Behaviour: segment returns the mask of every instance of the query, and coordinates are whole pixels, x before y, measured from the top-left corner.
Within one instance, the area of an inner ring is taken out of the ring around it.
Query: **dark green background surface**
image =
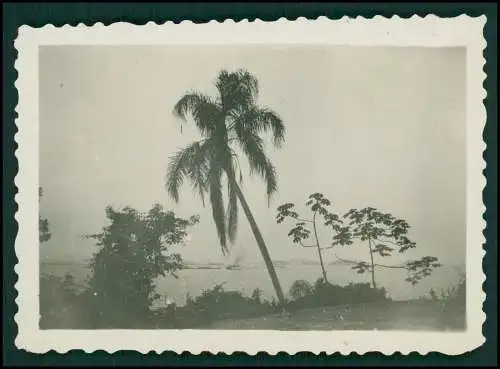
[[[3,7],[3,128],[2,144],[3,168],[2,174],[3,232],[3,364],[28,366],[51,365],[91,366],[96,365],[130,366],[135,365],[233,365],[384,365],[495,365],[497,361],[497,227],[497,63],[497,3],[432,4],[418,3],[393,4],[347,3],[330,4],[298,3],[182,3],[148,4],[122,3],[23,4],[5,3]],[[281,354],[271,356],[263,353],[253,356],[243,354],[223,355],[204,354],[197,356],[186,353],[179,355],[172,353],[142,355],[136,352],[124,351],[110,355],[102,351],[89,354],[76,350],[63,355],[51,352],[42,356],[15,349],[14,340],[18,330],[12,316],[18,311],[14,300],[17,294],[13,286],[17,278],[13,268],[17,260],[14,251],[14,242],[18,228],[13,216],[17,207],[14,201],[16,190],[13,181],[18,168],[14,153],[16,145],[13,139],[16,128],[14,123],[17,94],[14,84],[17,74],[14,68],[16,53],[13,43],[20,25],[25,24],[36,27],[51,23],[57,26],[68,24],[75,25],[82,22],[88,25],[101,22],[107,25],[119,21],[143,24],[149,21],[162,22],[169,20],[177,22],[187,19],[196,22],[204,22],[214,19],[221,21],[227,18],[252,20],[258,18],[269,21],[284,17],[292,19],[299,17],[315,18],[322,15],[336,20],[344,15],[371,17],[376,15],[409,17],[415,14],[424,16],[430,13],[443,17],[456,16],[465,13],[471,16],[487,15],[487,21],[484,33],[488,44],[485,51],[487,79],[484,84],[488,94],[485,101],[488,117],[484,136],[487,146],[484,156],[487,163],[485,173],[488,183],[483,195],[487,209],[485,217],[488,223],[485,233],[487,254],[483,265],[488,278],[483,287],[488,294],[484,307],[488,319],[482,329],[487,339],[486,344],[470,353],[455,358],[435,353],[424,356],[413,353],[407,356],[399,354],[388,357],[374,352],[363,356],[353,354],[347,357],[337,354],[331,356],[302,353],[292,356]]]

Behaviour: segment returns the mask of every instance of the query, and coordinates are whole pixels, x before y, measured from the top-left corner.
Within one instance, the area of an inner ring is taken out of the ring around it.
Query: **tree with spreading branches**
[[[167,172],[166,185],[169,194],[175,201],[179,201],[179,190],[185,178],[189,180],[205,205],[205,195],[208,194],[212,210],[212,214],[223,254],[229,251],[226,243],[235,241],[237,231],[238,203],[241,205],[250,225],[274,286],[279,302],[284,306],[285,300],[281,286],[266,244],[240,187],[243,178],[238,157],[241,152],[248,160],[251,174],[256,174],[264,180],[267,188],[268,203],[277,189],[277,171],[265,153],[264,141],[260,135],[270,132],[275,147],[280,147],[284,141],[285,127],[280,117],[272,110],[257,105],[258,83],[257,78],[244,69],[230,72],[224,70],[219,73],[215,82],[218,94],[214,97],[195,91],[188,92],[178,101],[174,108],[174,115],[186,122],[189,114],[202,135],[202,139],[177,152],[170,160]],[[224,177],[227,183],[228,203],[226,209],[223,199]]]
[[[324,279],[327,283],[327,276],[323,260],[323,251],[340,246],[352,246],[356,241],[363,243],[368,247],[369,262],[343,259],[335,255],[337,260],[345,264],[351,264],[353,270],[360,274],[367,272],[371,273],[372,284],[373,288],[377,288],[375,273],[376,268],[403,269],[407,271],[407,276],[405,280],[413,285],[417,284],[420,280],[430,275],[434,269],[441,266],[436,257],[432,256],[425,256],[420,259],[407,261],[401,264],[395,265],[380,264],[375,262],[375,257],[391,257],[395,251],[403,253],[416,247],[416,243],[407,236],[410,225],[403,219],[399,219],[388,213],[383,213],[372,207],[368,207],[360,210],[352,209],[342,217],[329,211],[330,201],[320,193],[311,194],[306,203],[313,215],[311,219],[301,217],[297,212],[293,203],[287,203],[278,207],[277,222],[282,223],[288,218],[295,220],[295,226],[287,233],[294,243],[306,248],[311,247],[317,250]],[[333,232],[332,241],[330,245],[321,245],[318,234],[319,216],[323,217],[323,225]],[[306,243],[312,236],[313,242]]]
[[[277,208],[277,213],[276,220],[278,224],[284,222],[286,218],[290,218],[296,221],[295,227],[290,230],[288,234],[293,243],[299,244],[302,248],[312,248],[316,249],[318,256],[324,281],[328,283],[327,275],[323,259],[323,250],[334,247],[332,246],[322,246],[320,243],[318,229],[319,217],[323,217],[323,223],[335,229],[339,226],[339,220],[338,216],[329,212],[328,207],[331,202],[320,193],[315,193],[310,195],[305,204],[312,213],[312,218],[302,218],[295,210],[295,205],[292,203],[287,203],[282,205]],[[312,243],[306,245],[305,241],[311,238],[311,233],[313,238]]]
[[[405,280],[413,285],[417,284],[422,279],[430,275],[433,269],[441,266],[436,257],[432,256],[425,256],[418,260],[410,260],[401,265],[388,265],[375,263],[374,256],[387,257],[391,257],[396,250],[400,254],[416,247],[416,243],[407,236],[410,225],[403,219],[399,219],[388,213],[384,213],[372,207],[368,207],[361,209],[350,209],[343,217],[349,226],[334,237],[333,245],[339,245],[343,246],[352,245],[356,240],[364,243],[367,248],[370,259],[369,263],[361,261],[354,262],[343,260],[354,264],[353,269],[361,274],[369,271],[371,274],[372,284],[375,289],[376,287],[375,271],[376,267],[385,268],[404,269],[408,272]]]
[[[139,319],[146,317],[152,304],[159,296],[156,292],[156,281],[158,277],[169,275],[177,278],[176,271],[183,268],[182,258],[180,254],[173,252],[174,246],[183,244],[187,234],[187,230],[198,223],[199,217],[195,215],[185,219],[177,217],[174,212],[164,209],[160,204],[156,204],[146,212],[141,212],[128,206],[118,211],[110,206],[106,208],[106,215],[110,224],[104,227],[100,233],[83,236],[84,238],[94,240],[99,249],[93,256],[89,265],[91,272],[88,282],[87,294],[92,305],[91,320],[99,324],[103,322],[117,324],[122,324],[133,318]]]

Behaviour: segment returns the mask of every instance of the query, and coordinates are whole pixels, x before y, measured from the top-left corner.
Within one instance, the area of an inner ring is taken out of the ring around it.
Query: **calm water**
[[[165,277],[157,280],[157,292],[163,297],[158,305],[164,304],[167,299],[180,305],[184,304],[188,294],[194,297],[201,294],[203,290],[213,287],[217,284],[224,283],[224,290],[238,290],[247,295],[251,295],[254,289],[258,288],[262,290],[263,297],[270,300],[275,296],[269,276],[264,266],[258,265],[237,270],[217,269],[187,269],[177,272],[179,278]],[[433,274],[414,287],[405,281],[406,272],[402,270],[396,270],[380,269],[376,275],[377,284],[386,288],[390,296],[395,300],[403,300],[417,298],[428,294],[429,290],[433,288],[437,291],[448,289],[458,283],[461,270],[451,267],[440,267]],[[315,265],[293,265],[276,268],[284,292],[288,293],[290,287],[295,280],[304,279],[313,282],[321,275],[320,267]],[[62,276],[66,273],[72,274],[77,284],[84,285],[88,271],[84,264],[41,264],[41,272],[58,276]],[[339,265],[331,265],[326,267],[329,281],[334,284],[345,285],[351,282],[370,282],[369,274],[358,275],[347,266]]]

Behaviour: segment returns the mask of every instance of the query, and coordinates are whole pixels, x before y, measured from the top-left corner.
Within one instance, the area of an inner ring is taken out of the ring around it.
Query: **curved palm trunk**
[[[269,254],[267,247],[247,202],[240,188],[233,177],[233,183],[235,186],[238,198],[242,206],[246,216],[249,222],[259,248],[269,273],[280,304],[283,308],[285,305],[285,298],[277,275],[272,261]]]

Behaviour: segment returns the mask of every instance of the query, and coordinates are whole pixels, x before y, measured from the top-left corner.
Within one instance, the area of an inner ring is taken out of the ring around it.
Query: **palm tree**
[[[233,243],[236,237],[239,201],[247,218],[269,273],[280,304],[284,305],[285,299],[272,261],[266,245],[248,204],[239,185],[242,180],[241,168],[239,164],[237,149],[241,151],[248,160],[251,174],[255,173],[263,179],[267,188],[268,202],[277,189],[277,174],[275,168],[266,155],[261,134],[268,132],[272,134],[274,146],[280,147],[284,140],[285,128],[280,117],[274,111],[255,105],[258,94],[258,80],[246,70],[238,70],[234,72],[222,71],[218,74],[215,84],[219,94],[216,98],[194,91],[186,93],[177,103],[174,108],[174,115],[186,122],[189,113],[203,138],[189,145],[172,156],[169,163],[166,179],[166,186],[169,194],[177,203],[179,199],[179,190],[185,178],[189,180],[205,205],[204,194],[209,194],[213,218],[223,254],[228,251],[227,240]],[[228,202],[226,211],[223,199],[223,174],[227,181]],[[236,178],[237,169],[239,173],[239,182]]]

